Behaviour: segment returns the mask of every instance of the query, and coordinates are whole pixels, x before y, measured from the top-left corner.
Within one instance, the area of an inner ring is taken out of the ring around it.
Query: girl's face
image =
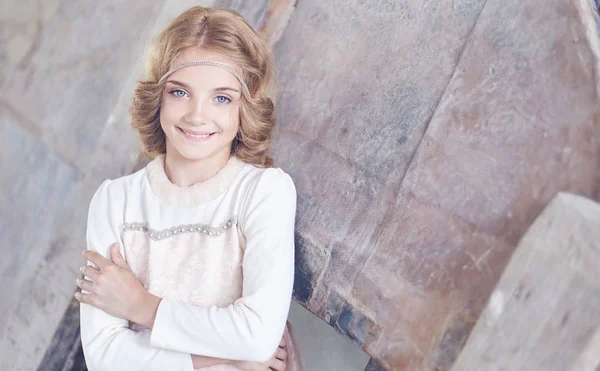
[[[170,154],[193,161],[221,158],[227,159],[231,150],[232,142],[236,135],[239,127],[240,115],[239,108],[241,96],[241,85],[235,76],[221,68],[213,66],[190,66],[181,69],[169,76],[166,80],[161,103],[160,118],[161,126],[166,135],[166,142],[167,153],[178,152]],[[233,63],[221,54],[197,48],[187,48],[179,58],[175,60],[174,66],[190,61],[205,60],[212,60],[225,63],[240,72]]]

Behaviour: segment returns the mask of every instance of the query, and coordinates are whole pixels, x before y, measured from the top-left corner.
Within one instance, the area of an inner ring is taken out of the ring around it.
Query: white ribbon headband
[[[163,75],[158,82],[158,84],[162,83],[168,76],[177,71],[183,68],[191,66],[206,65],[218,67],[223,69],[229,72],[235,76],[238,80],[242,86],[242,87],[248,96],[250,95],[249,90],[246,84],[243,80],[241,76],[232,68],[228,65],[224,63],[216,61],[208,60],[200,60],[198,61],[193,61],[184,63],[173,68]]]

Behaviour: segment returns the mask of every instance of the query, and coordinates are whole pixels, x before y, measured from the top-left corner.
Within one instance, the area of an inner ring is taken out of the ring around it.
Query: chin
[[[184,158],[189,161],[198,161],[205,160],[217,156],[225,150],[224,148],[217,149],[211,148],[190,148],[187,146],[183,146],[183,148],[179,147],[175,147],[175,150]]]
[[[178,150],[178,151],[182,157],[189,161],[197,161],[204,160],[213,156],[214,156],[214,153],[208,153],[197,151],[187,151],[183,150],[183,151]]]

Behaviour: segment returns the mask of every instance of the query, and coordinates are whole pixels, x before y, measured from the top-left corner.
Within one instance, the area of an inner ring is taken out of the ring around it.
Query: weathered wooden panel
[[[581,370],[594,370],[600,366],[600,317],[600,281],[593,279],[600,276],[600,205],[582,197],[560,192],[535,221],[518,245],[490,299],[452,370],[544,370],[548,371]]]
[[[595,199],[600,198],[600,108],[598,90],[598,33],[587,1],[504,1],[488,0],[472,33],[459,64],[421,143],[369,260],[363,268],[352,293],[365,308],[375,308],[375,319],[383,328],[380,338],[368,345],[367,349],[398,369],[449,369],[484,306],[517,242],[540,211],[558,191],[566,190]],[[396,316],[388,309],[396,307]]]
[[[327,298],[339,296],[344,303],[350,296],[357,274],[369,255],[381,227],[386,224],[385,213],[391,199],[395,199],[402,178],[429,119],[449,80],[467,36],[484,2],[468,2],[450,3],[428,2],[421,4],[391,2],[321,2],[299,2],[284,34],[275,49],[279,71],[278,118],[281,129],[275,147],[276,161],[293,175],[299,190],[299,210],[298,233],[313,245],[326,250],[331,257],[321,280],[312,283],[316,291],[306,305],[333,325],[344,311],[342,307],[354,307],[355,303],[337,304]],[[355,338],[367,338],[369,330],[365,327]]]
[[[558,190],[567,190],[594,198],[600,197],[598,168],[600,157],[598,95],[598,37],[589,0],[517,1],[480,1],[297,2],[284,34],[274,47],[279,70],[278,119],[280,130],[275,143],[275,162],[293,176],[298,190],[298,264],[294,297],[389,368],[401,370],[449,369],[478,317],[518,241],[538,213]],[[258,19],[268,7],[229,1],[224,3]]]

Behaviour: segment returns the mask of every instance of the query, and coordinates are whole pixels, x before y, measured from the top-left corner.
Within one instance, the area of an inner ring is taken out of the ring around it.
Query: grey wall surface
[[[36,369],[76,289],[75,280],[83,263],[80,252],[85,249],[85,226],[90,198],[102,181],[129,173],[139,158],[139,146],[126,117],[127,95],[132,89],[134,73],[149,33],[160,19],[161,6],[160,2],[137,2],[107,1],[103,2],[43,1],[11,1],[5,0],[0,11],[0,85],[2,92],[0,99],[0,195],[0,280],[0,319],[0,370],[31,370]]]
[[[354,371],[363,371],[369,361],[369,356],[358,348],[355,344],[296,302],[292,302],[289,318],[290,327],[295,340],[302,365],[306,371],[329,371],[333,370]]]

